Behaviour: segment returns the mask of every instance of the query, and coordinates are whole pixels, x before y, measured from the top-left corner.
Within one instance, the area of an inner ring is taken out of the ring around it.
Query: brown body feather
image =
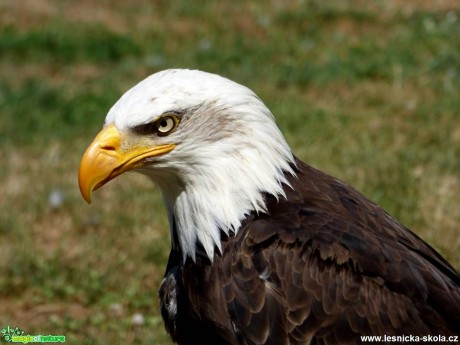
[[[204,257],[199,256],[195,262],[189,259],[183,264],[180,252],[172,251],[164,281],[160,289],[161,309],[167,330],[175,341],[181,345],[230,344],[269,344],[274,345],[293,344],[361,344],[360,335],[451,335],[460,330],[460,276],[436,251],[357,191],[338,180],[297,161],[297,177],[288,177],[293,189],[285,185],[286,199],[266,196],[268,214],[250,214],[236,235],[222,240],[223,255],[216,255],[212,264]]]

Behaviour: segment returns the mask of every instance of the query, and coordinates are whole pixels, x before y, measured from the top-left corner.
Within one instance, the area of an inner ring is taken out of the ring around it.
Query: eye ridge
[[[159,118],[155,121],[142,125],[136,126],[133,130],[140,135],[148,135],[155,134],[159,136],[164,136],[169,134],[174,131],[177,127],[180,121],[178,117],[174,115],[169,114],[165,114]]]

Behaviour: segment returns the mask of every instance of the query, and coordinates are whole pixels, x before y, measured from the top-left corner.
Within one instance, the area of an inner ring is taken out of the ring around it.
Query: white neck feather
[[[246,216],[253,211],[257,213],[266,211],[263,194],[267,193],[279,197],[285,197],[282,184],[289,185],[284,174],[294,174],[291,165],[295,162],[292,153],[267,108],[261,103],[254,111],[264,111],[266,116],[256,116],[255,126],[251,127],[251,112],[246,108],[241,126],[245,125],[245,133],[236,133],[218,141],[207,144],[205,139],[202,143],[194,142],[193,153],[181,151],[170,153],[170,160],[173,153],[177,155],[174,168],[162,177],[157,175],[151,177],[161,189],[163,194],[168,213],[173,241],[173,246],[178,245],[184,260],[189,257],[195,261],[197,252],[197,243],[201,244],[212,263],[216,247],[221,253],[221,231],[228,235],[236,234]],[[174,244],[174,224],[178,242]],[[179,161],[184,162],[183,166],[176,166]],[[173,174],[177,179],[170,179]],[[233,113],[238,109],[232,108]]]

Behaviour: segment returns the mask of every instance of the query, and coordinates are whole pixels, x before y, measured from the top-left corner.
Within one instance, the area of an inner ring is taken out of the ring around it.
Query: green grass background
[[[65,334],[68,344],[169,344],[158,311],[157,291],[166,263],[170,242],[160,194],[141,176],[126,174],[93,195],[93,205],[87,206],[78,194],[77,171],[82,153],[101,127],[107,110],[126,90],[151,73],[171,67],[197,68],[223,75],[252,88],[271,109],[294,152],[309,164],[343,179],[375,201],[441,252],[457,269],[460,265],[460,5],[457,0],[321,1],[176,1],[4,0],[0,2],[0,327],[17,325],[29,334]],[[62,203],[53,206],[49,199],[53,192],[63,196]],[[145,319],[142,325],[133,324],[133,315],[140,313]]]

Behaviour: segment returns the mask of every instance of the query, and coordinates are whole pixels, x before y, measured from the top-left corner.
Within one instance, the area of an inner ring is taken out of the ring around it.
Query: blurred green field
[[[171,67],[196,68],[224,75],[253,89],[271,109],[295,154],[315,167],[343,179],[371,198],[441,252],[459,270],[460,264],[460,3],[455,0],[371,1],[331,0],[246,2],[176,1],[2,0],[0,10],[0,327],[18,326],[30,334],[64,334],[69,344],[169,344],[158,311],[157,291],[169,252],[169,235],[161,196],[146,179],[134,174],[123,176],[93,195],[93,205],[87,206],[79,195],[76,176],[81,155],[101,127],[107,110],[126,90],[151,73]]]

